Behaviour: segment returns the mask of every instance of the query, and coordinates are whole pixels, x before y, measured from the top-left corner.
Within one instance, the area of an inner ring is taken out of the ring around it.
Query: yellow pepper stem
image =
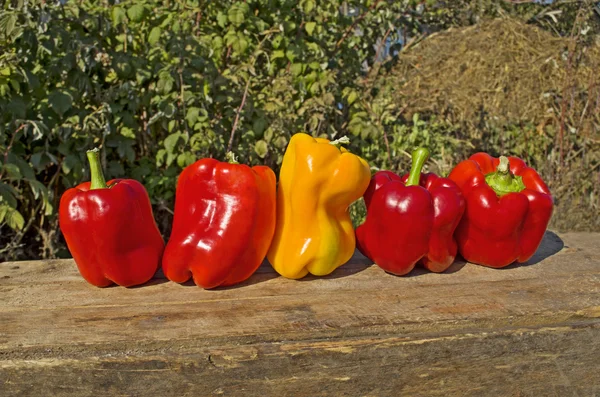
[[[231,164],[239,164],[238,159],[233,152],[229,151],[228,151],[225,156],[226,160]]]
[[[350,144],[350,139],[346,136],[344,136],[340,138],[329,142],[332,145],[339,147],[342,145],[346,145]]]

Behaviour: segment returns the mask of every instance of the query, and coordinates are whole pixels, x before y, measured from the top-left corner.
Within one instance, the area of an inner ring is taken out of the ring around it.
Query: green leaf
[[[271,61],[272,61],[279,58],[284,58],[285,56],[285,55],[284,51],[280,50],[275,50],[277,51],[273,51],[271,55]]]
[[[306,22],[305,25],[305,29],[309,36],[312,36],[314,30],[316,26],[316,23],[314,22]]]
[[[196,107],[192,107],[187,109],[187,113],[185,117],[189,127],[193,127],[197,120],[200,112],[200,109]]]
[[[58,91],[54,91],[49,95],[48,100],[52,109],[62,117],[72,106],[72,96],[66,92]]]
[[[80,160],[78,156],[74,154],[69,154],[69,155],[65,157],[62,163],[62,171],[66,174],[70,174],[73,169],[78,168],[82,168],[82,166]]]
[[[224,28],[227,24],[228,16],[227,16],[223,13],[220,10],[217,15],[217,24],[222,28]]]
[[[228,11],[228,18],[231,23],[236,26],[240,26],[244,23],[246,15],[249,11],[249,7],[247,3],[234,3]]]
[[[245,35],[241,32],[237,32],[237,35],[229,35],[227,38],[228,45],[231,45],[233,49],[236,53],[241,55],[241,54],[245,53],[246,50],[248,46],[248,41]]]
[[[286,137],[282,136],[279,136],[275,141],[275,146],[280,149],[284,149],[287,145],[288,142]]]
[[[4,221],[5,217],[7,213],[10,208],[8,205],[0,203],[0,223],[1,225]]]
[[[160,39],[160,38],[162,31],[160,27],[154,27],[150,32],[147,39],[149,44],[153,45],[157,44]]]
[[[140,85],[144,84],[145,82],[149,80],[152,76],[151,72],[145,69],[137,69],[136,72],[136,82]]]
[[[195,156],[190,152],[186,152],[181,154],[177,157],[177,163],[179,167],[184,168],[192,164],[196,161]]]
[[[120,161],[110,161],[107,168],[108,174],[111,178],[120,177],[124,175],[125,173],[123,165]]]
[[[37,152],[33,154],[32,154],[30,159],[32,163],[35,168],[40,169],[42,165],[41,162],[42,158],[44,154],[43,152]]]
[[[6,215],[4,220],[11,229],[16,230],[22,230],[24,225],[24,219],[20,212],[13,208],[7,207]]]
[[[126,14],[122,7],[114,7],[112,10],[111,14],[113,25],[113,26],[117,26],[122,23],[125,22],[126,18]]]
[[[351,91],[347,98],[348,105],[352,105],[356,100],[358,98],[358,94],[355,90]]]
[[[210,98],[210,85],[208,81],[209,80],[204,80],[203,85],[203,93],[205,98],[208,99]]]
[[[45,208],[44,214],[45,216],[49,216],[53,214],[54,212],[54,208],[52,204],[51,204],[49,200],[46,200],[44,204],[44,208]]]
[[[120,157],[120,158],[124,158],[128,160],[129,162],[133,162],[135,159],[135,152],[132,147],[132,146],[134,142],[131,138],[125,138],[127,139],[123,139],[119,140],[117,147],[117,151]]]
[[[139,4],[134,4],[134,5],[130,7],[127,11],[127,15],[130,20],[134,22],[140,22],[144,19],[146,11],[145,7],[143,5]]]
[[[167,167],[171,165],[176,158],[177,156],[173,153],[169,153],[171,152],[167,153],[167,157],[166,162]]]
[[[133,130],[133,129],[126,127],[122,127],[120,131],[120,134],[126,138],[135,139],[135,134]]]
[[[167,118],[170,118],[174,116],[176,111],[176,106],[172,103],[167,103],[161,110]]]
[[[289,61],[293,63],[296,57],[300,55],[298,47],[294,45],[290,45],[287,50],[286,52],[286,56]]]
[[[171,76],[169,72],[161,72],[159,75],[159,80],[157,83],[157,90],[163,94],[167,94],[171,92],[173,88],[174,82],[174,80],[172,76]]]
[[[1,201],[5,203],[9,206],[13,208],[17,206],[17,198],[16,200],[17,192],[12,186],[2,182],[0,182],[0,201]]]
[[[3,167],[6,172],[9,179],[21,179],[21,173],[18,166],[16,164],[12,164],[8,163],[9,164],[4,164]]]
[[[278,49],[284,39],[285,38],[281,35],[276,35],[271,42],[271,44],[274,49]]]
[[[168,13],[166,16],[166,17],[160,25],[161,28],[165,28],[170,26],[172,25],[173,17],[174,14],[172,13]]]
[[[170,134],[164,141],[164,146],[167,151],[167,153],[173,153],[181,135],[179,132],[175,132],[177,133]]]
[[[269,142],[272,140],[274,133],[273,129],[271,128],[267,128],[269,129],[265,130],[263,138],[265,141]]]
[[[7,105],[6,110],[16,118],[25,119],[26,117],[26,112],[28,107],[24,100],[20,97],[14,97],[11,102]]]
[[[262,135],[265,130],[267,126],[267,121],[263,118],[256,118],[253,123],[253,131],[258,135]]]
[[[18,156],[11,152],[8,156],[8,162],[16,165],[17,166],[22,177],[26,179],[35,179],[35,173],[30,164],[22,158]]]
[[[268,151],[268,144],[264,140],[260,140],[256,142],[254,149],[256,153],[260,158],[264,158],[266,155]]]
[[[290,69],[292,73],[294,76],[298,76],[302,74],[304,65],[300,63],[295,63],[293,64],[292,64]]]
[[[34,199],[37,199],[36,200],[42,195],[47,193],[45,186],[40,182],[36,180],[28,180],[29,183],[33,193],[34,193]]]
[[[16,29],[15,28],[18,21],[17,13],[2,13],[0,19],[0,31],[6,36],[12,36]]]
[[[308,14],[309,13],[313,10],[315,6],[315,2],[312,0],[305,0],[303,8],[304,8],[304,12]]]
[[[161,149],[157,151],[156,158],[156,166],[158,167],[162,166],[163,163],[164,165],[165,157],[167,153],[165,149]]]

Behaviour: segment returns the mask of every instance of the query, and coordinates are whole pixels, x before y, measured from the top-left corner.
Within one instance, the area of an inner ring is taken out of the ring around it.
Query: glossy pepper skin
[[[286,150],[280,172],[277,194],[277,223],[274,239],[268,254],[268,258],[274,269],[284,277],[295,279],[302,278],[309,273],[320,276],[329,274],[350,259],[355,249],[355,239],[353,227],[348,211],[350,204],[362,196],[369,183],[370,169],[366,161],[342,148],[338,148],[335,142],[301,133],[293,135]],[[349,141],[340,139],[341,144]]]
[[[265,257],[274,233],[276,208],[276,180],[274,172],[267,166],[250,167],[242,164],[232,164],[207,158],[198,161],[184,169],[178,180],[172,232],[163,257],[162,265],[164,274],[169,280],[182,283],[193,277],[195,284],[206,289],[237,284],[249,278],[257,269]]]
[[[514,262],[524,262],[531,258],[540,244],[550,219],[553,208],[553,199],[547,186],[535,170],[527,166],[523,160],[515,157],[504,158],[504,167],[500,165],[501,161],[485,153],[477,153],[457,165],[448,176],[460,187],[467,202],[466,212],[456,232],[460,255],[470,262],[499,269]]]
[[[88,151],[92,172],[92,181],[83,183],[74,188],[68,189],[61,197],[59,209],[59,224],[69,249],[83,278],[91,284],[100,287],[105,287],[114,283],[126,287],[142,284],[150,280],[158,268],[164,247],[164,243],[153,217],[152,209],[147,192],[141,183],[130,179],[114,179],[105,184],[97,151]]]
[[[413,171],[401,177],[390,171],[380,171],[374,175],[364,196],[367,212],[365,222],[357,228],[356,232],[359,250],[387,272],[398,275],[404,275],[410,272],[418,262],[431,271],[436,272],[444,272],[453,262],[457,253],[457,245],[453,235],[465,210],[465,200],[455,183],[446,178],[441,178],[432,173],[421,174],[420,170],[428,155],[427,149],[417,149],[413,155]],[[414,175],[412,183],[408,182],[411,175]]]

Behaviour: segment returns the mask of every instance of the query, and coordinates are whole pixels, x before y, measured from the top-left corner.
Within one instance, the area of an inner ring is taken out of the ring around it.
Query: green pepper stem
[[[347,145],[350,143],[350,139],[346,136],[344,136],[342,137],[337,139],[333,141],[330,141],[329,144],[339,147],[342,145]]]
[[[239,164],[238,159],[232,151],[228,151],[225,156],[226,160],[231,164]]]
[[[497,167],[497,171],[500,173],[506,174],[510,174],[509,164],[510,165],[508,158],[505,156],[500,156],[499,159],[499,164]]]
[[[418,148],[412,152],[412,164],[408,179],[407,178],[406,186],[417,186],[419,185],[422,168],[429,157],[429,150],[426,148]]]
[[[519,192],[525,189],[525,186],[522,180],[522,177],[514,175],[510,170],[510,164],[508,158],[504,156],[500,156],[498,165],[495,172],[490,173],[485,176],[486,183],[495,191],[498,196],[502,196],[509,193]]]
[[[107,187],[100,160],[98,147],[87,151],[87,157],[90,165],[91,179],[90,190],[101,189],[107,188]]]

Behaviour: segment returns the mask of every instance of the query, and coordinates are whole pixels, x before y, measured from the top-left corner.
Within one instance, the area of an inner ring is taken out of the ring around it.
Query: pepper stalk
[[[95,148],[86,152],[89,164],[90,164],[91,179],[90,190],[101,189],[107,188],[106,180],[105,179],[102,168],[99,155],[99,148]]]
[[[521,176],[514,175],[510,170],[510,164],[509,159],[505,156],[500,156],[500,162],[495,172],[490,173],[485,176],[485,181],[496,193],[500,197],[510,193],[517,193],[525,189],[525,187]]]
[[[414,150],[412,154],[412,164],[408,179],[407,178],[406,186],[418,186],[420,182],[420,178],[422,169],[425,163],[429,157],[429,149],[421,147]]]

